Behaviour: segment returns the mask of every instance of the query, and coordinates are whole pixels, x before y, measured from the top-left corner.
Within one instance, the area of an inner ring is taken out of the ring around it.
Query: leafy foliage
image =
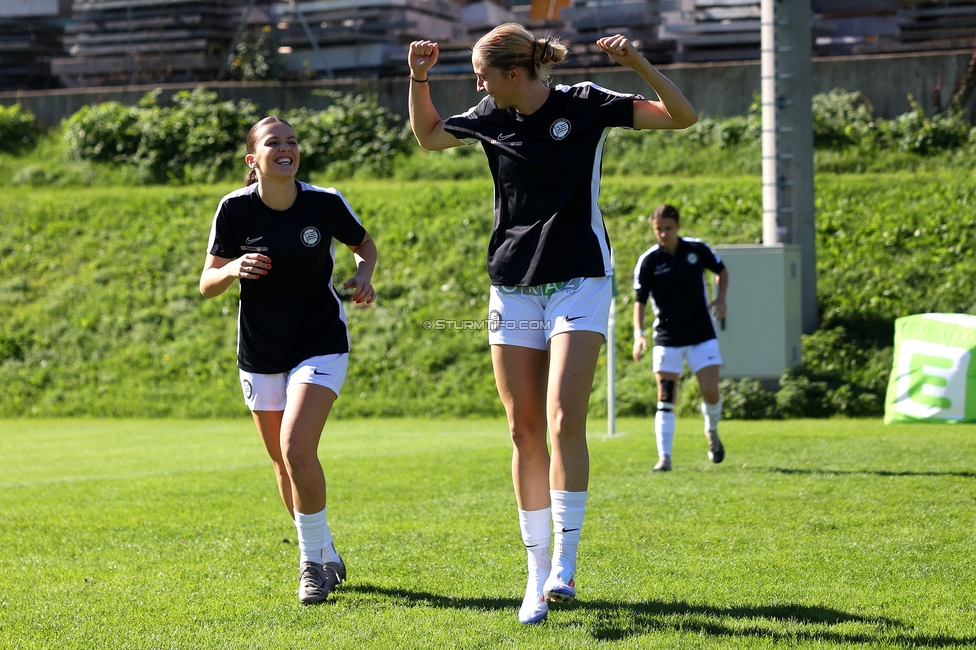
[[[251,126],[260,119],[256,105],[247,100],[218,102],[216,93],[200,88],[177,93],[168,107],[157,104],[158,93],[148,93],[135,108],[112,102],[83,108],[65,122],[64,135],[70,153],[77,159],[134,166],[146,182],[211,182],[232,177],[244,170],[243,161],[246,135]],[[408,136],[398,119],[371,98],[330,93],[332,103],[325,111],[295,110],[281,116],[293,124],[304,152],[301,166],[303,176],[328,169],[335,174],[348,176],[361,171],[387,177],[392,171],[392,163],[396,156],[406,151]]]
[[[10,107],[0,106],[0,151],[12,153],[17,153],[34,147],[43,132],[34,115],[28,111],[23,111],[18,103]]]
[[[172,106],[160,107],[157,102],[158,93],[148,93],[135,108],[111,102],[85,107],[68,119],[64,126],[64,136],[71,154],[80,159],[131,165],[137,168],[145,179],[154,182],[193,180],[211,180],[229,174],[243,155],[243,143],[248,129],[258,119],[255,105],[250,102],[218,102],[216,94],[203,89],[181,91],[173,97]]]
[[[112,163],[127,163],[134,155],[139,146],[140,137],[136,127],[139,117],[140,107],[127,106],[115,101],[111,101],[83,107],[66,120],[63,126],[63,136],[72,155],[83,160]]]
[[[764,387],[758,380],[747,378],[739,380],[723,379],[720,383],[720,393],[723,399],[723,416],[728,419],[743,420],[776,419],[780,416],[777,410],[777,398],[775,394]]]
[[[63,137],[71,156],[44,159],[44,164],[0,176],[0,184],[47,185],[97,177],[110,177],[121,164],[137,172],[133,180],[144,183],[193,182],[235,178],[245,170],[236,168],[234,161],[243,155],[239,121],[251,123],[259,118],[250,102],[217,102],[213,92],[199,90],[178,95],[171,106],[158,107],[156,94],[147,95],[136,108],[112,102],[84,108],[63,123]],[[817,173],[857,173],[903,171],[936,171],[949,167],[976,166],[976,133],[953,102],[947,110],[928,116],[910,96],[908,112],[893,120],[875,119],[870,104],[861,93],[837,89],[813,97],[814,162]],[[294,124],[303,148],[302,177],[327,171],[331,177],[393,178],[411,180],[489,178],[488,168],[479,147],[464,147],[434,153],[421,150],[400,118],[378,105],[374,98],[326,92],[332,104],[322,112],[298,108],[281,115]],[[709,175],[726,176],[758,175],[761,170],[761,120],[757,100],[746,115],[719,119],[703,116],[695,126],[681,131],[634,131],[615,129],[609,134],[603,168],[605,176]],[[96,169],[64,167],[72,161],[94,161]],[[251,74],[259,75],[274,62],[255,62]],[[100,173],[96,165],[114,164],[111,174]],[[182,138],[199,135],[186,149]],[[163,131],[159,125],[177,128],[171,135]],[[266,38],[263,32],[248,38]]]
[[[956,149],[969,143],[973,130],[964,117],[962,112],[949,112],[928,116],[913,97],[909,96],[910,110],[891,121],[882,124],[880,142],[890,148],[924,155],[936,152]]]
[[[151,95],[144,101],[134,129],[140,135],[138,148],[130,160],[149,178],[157,182],[166,181],[197,180],[210,182],[229,175],[240,165],[244,154],[244,142],[249,129],[259,118],[255,105],[245,100],[218,102],[216,94],[202,89],[197,89],[191,92],[181,91],[174,96],[170,107],[158,107]]]
[[[282,66],[281,56],[277,54],[277,49],[270,24],[258,28],[245,30],[235,48],[233,57],[229,61],[227,69],[231,78],[243,81],[267,81],[276,79]]]
[[[304,108],[287,112],[283,117],[290,122],[299,137],[302,153],[302,166],[309,171],[327,171],[332,175],[344,177],[360,174],[388,177],[392,174],[394,158],[409,151],[409,144],[412,138],[408,128],[401,124],[399,118],[378,104],[373,97],[347,95],[332,91],[324,91],[332,102],[325,111],[312,111]]]
[[[812,99],[813,129],[815,147],[835,148],[843,148],[869,140],[873,131],[876,127],[872,107],[868,99],[858,91],[850,92],[840,89],[834,89],[829,92],[815,95]]]

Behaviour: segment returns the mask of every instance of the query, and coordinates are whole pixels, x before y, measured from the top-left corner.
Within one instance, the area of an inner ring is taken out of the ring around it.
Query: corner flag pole
[[[616,298],[618,294],[615,276],[615,256],[612,247],[610,252],[611,268],[614,273],[611,277],[612,287],[612,297],[609,309],[607,343],[607,397],[608,419],[608,436],[616,435],[615,408],[615,342]]]

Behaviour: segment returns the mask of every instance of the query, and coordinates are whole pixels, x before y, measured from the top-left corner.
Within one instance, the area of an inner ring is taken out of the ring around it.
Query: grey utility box
[[[721,376],[732,378],[777,379],[785,369],[801,364],[802,309],[801,256],[799,245],[722,245],[712,247],[726,265],[729,275],[729,286],[726,297],[727,313],[724,319],[716,323],[723,364]]]

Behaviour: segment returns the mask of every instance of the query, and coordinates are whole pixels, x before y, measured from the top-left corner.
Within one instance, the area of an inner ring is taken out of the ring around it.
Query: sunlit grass
[[[547,648],[786,648],[967,648],[976,645],[976,583],[972,569],[975,426],[884,426],[876,421],[723,422],[728,458],[719,466],[707,462],[700,419],[679,420],[673,473],[649,474],[654,454],[651,421],[623,419],[617,427],[626,434],[606,440],[602,421],[591,422],[592,479],[578,575],[579,600],[552,612],[547,625],[525,629],[515,619],[524,583],[524,562],[510,482],[510,445],[503,420],[362,420],[329,423],[320,451],[329,482],[331,527],[349,568],[349,581],[323,606],[303,608],[296,601],[297,559],[294,530],[277,498],[270,465],[248,420],[0,420],[0,648]]]

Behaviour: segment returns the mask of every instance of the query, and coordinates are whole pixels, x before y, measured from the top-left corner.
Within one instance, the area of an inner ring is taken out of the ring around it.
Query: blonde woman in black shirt
[[[658,71],[621,35],[599,39],[598,44],[617,64],[632,68],[660,98],[651,102],[637,95],[618,93],[590,83],[551,87],[548,82],[549,69],[564,60],[568,50],[554,38],[537,39],[520,25],[506,23],[479,39],[471,56],[478,89],[488,95],[466,113],[443,120],[431,102],[428,73],[439,57],[438,43],[420,40],[410,45],[410,121],[417,140],[424,149],[439,150],[479,141],[486,153],[495,184],[494,227],[488,243],[488,270],[491,283],[489,306],[489,338],[497,387],[507,413],[514,446],[512,472],[523,542],[527,548],[529,574],[519,622],[538,623],[547,618],[548,602],[568,602],[575,598],[576,555],[585,511],[589,474],[586,426],[588,401],[599,351],[605,340],[612,289],[609,240],[598,205],[602,151],[609,128],[664,129],[686,128],[697,120],[696,112],[679,90]],[[550,559],[550,519],[555,530],[554,549]],[[552,442],[551,459],[546,440],[547,428]]]

